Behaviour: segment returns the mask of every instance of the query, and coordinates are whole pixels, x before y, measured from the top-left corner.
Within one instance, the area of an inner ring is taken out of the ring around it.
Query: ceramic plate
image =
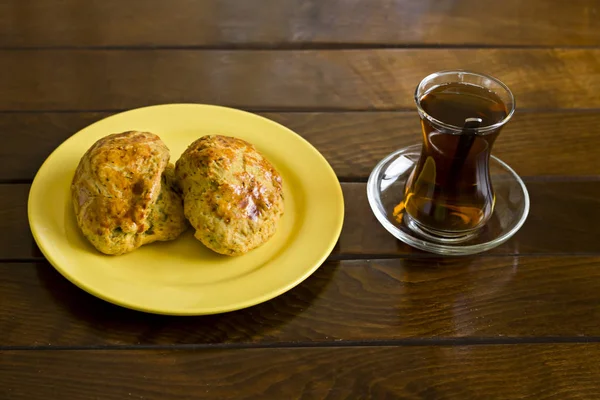
[[[114,115],[90,125],[68,139],[49,156],[36,175],[29,194],[28,213],[30,226],[36,242],[50,263],[63,275],[80,288],[98,297],[121,306],[152,313],[179,315],[212,314],[240,309],[260,303],[282,294],[301,282],[317,269],[331,252],[340,234],[344,211],[342,191],[334,172],[323,156],[303,138],[281,125],[254,114],[224,107],[192,104],[172,104],[141,108]],[[282,176],[284,185],[285,211],[277,232],[266,244],[242,256],[228,257],[214,253],[194,239],[192,228],[175,241],[152,243],[120,257],[100,254],[82,235],[77,225],[70,198],[69,186],[80,158],[95,141],[106,135],[128,130],[149,131],[159,135],[169,148],[173,164],[191,142],[206,134],[219,134],[237,137],[253,143],[273,164]]]

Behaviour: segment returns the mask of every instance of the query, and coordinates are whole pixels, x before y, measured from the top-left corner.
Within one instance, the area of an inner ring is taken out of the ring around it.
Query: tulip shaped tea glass
[[[417,247],[432,251],[447,244],[453,251],[436,251],[445,254],[468,254],[493,247],[508,238],[501,231],[487,232],[487,237],[479,240],[492,240],[494,245],[487,245],[466,251],[465,247],[478,245],[478,237],[493,217],[498,198],[495,181],[501,180],[503,191],[507,182],[518,200],[517,209],[513,210],[517,229],[521,226],[528,212],[529,200],[525,187],[519,177],[505,164],[491,156],[491,150],[504,125],[509,121],[515,110],[515,99],[508,87],[493,77],[466,71],[443,71],[428,76],[421,81],[414,94],[422,130],[422,142],[418,155],[415,159],[414,149],[408,152],[401,150],[389,156],[376,167],[369,180],[368,193],[371,205],[378,219],[391,231],[386,224],[392,224],[397,230],[400,224],[418,243],[408,243]]]

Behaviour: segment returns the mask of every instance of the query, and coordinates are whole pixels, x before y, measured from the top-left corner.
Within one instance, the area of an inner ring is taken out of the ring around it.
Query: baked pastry
[[[176,163],[176,175],[183,191],[184,211],[187,218],[196,230],[195,237],[209,248],[218,253],[233,256],[243,254],[263,244],[273,236],[284,211],[284,206],[281,176],[266,158],[262,156],[252,144],[237,138],[218,135],[208,135],[200,138],[191,144]]]
[[[174,181],[174,166],[169,163],[170,156],[169,150],[157,135],[146,132],[129,131],[122,133],[109,135],[97,141],[84,155],[80,161],[71,184],[71,196],[78,225],[86,238],[102,253],[113,255],[123,254],[134,250],[143,245],[156,241],[164,241],[176,239],[188,226],[183,211],[183,203]]]

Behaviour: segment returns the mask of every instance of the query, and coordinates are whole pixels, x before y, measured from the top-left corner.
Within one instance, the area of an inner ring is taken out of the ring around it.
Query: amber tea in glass
[[[430,75],[421,82],[417,88],[415,98],[421,121],[423,139],[421,154],[415,168],[406,183],[404,206],[406,215],[412,227],[428,237],[442,241],[452,241],[467,240],[486,223],[493,213],[495,198],[489,172],[489,160],[492,147],[502,128],[514,113],[514,99],[509,89],[497,79],[485,75],[463,71],[447,71]]]

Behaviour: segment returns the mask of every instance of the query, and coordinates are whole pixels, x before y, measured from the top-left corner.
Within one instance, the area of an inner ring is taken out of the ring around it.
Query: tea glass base
[[[415,167],[421,152],[421,145],[414,145],[397,150],[380,161],[370,175],[367,186],[367,194],[370,205],[376,217],[388,232],[406,244],[425,251],[445,255],[468,255],[487,251],[505,242],[519,230],[527,218],[530,205],[528,192],[520,177],[506,164],[494,156],[490,156],[490,175],[496,198],[494,211],[488,222],[476,231],[452,237],[438,235],[423,228],[402,209],[404,198],[404,188],[406,181]]]
[[[480,229],[478,228],[467,232],[457,233],[435,231],[426,227],[421,224],[409,214],[405,212],[403,215],[404,221],[408,228],[410,229],[421,237],[433,242],[445,244],[457,244],[471,240],[476,237]]]

